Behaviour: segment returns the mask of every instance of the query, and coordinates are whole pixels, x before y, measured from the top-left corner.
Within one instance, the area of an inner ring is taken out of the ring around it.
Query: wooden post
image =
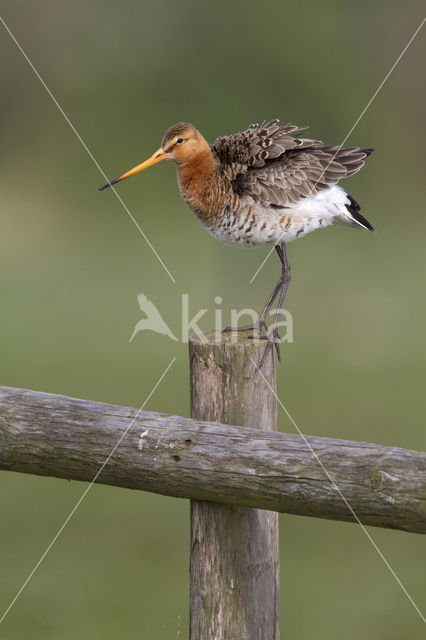
[[[191,500],[190,595],[190,640],[279,640],[279,562],[278,517],[276,512]],[[251,340],[240,335],[236,343],[228,335],[222,336],[213,333],[207,336],[207,343],[192,337],[190,344],[191,417],[198,419],[276,431],[277,415],[276,401],[261,375],[256,375],[253,362],[258,363],[265,348],[264,341]],[[262,369],[263,374],[272,388],[276,389],[275,366],[272,357],[268,357]]]

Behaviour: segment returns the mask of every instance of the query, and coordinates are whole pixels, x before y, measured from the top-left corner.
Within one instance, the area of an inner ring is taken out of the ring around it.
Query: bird
[[[133,333],[129,340],[129,344],[138,332],[144,330],[150,330],[167,336],[173,340],[177,341],[177,337],[172,332],[163,319],[160,313],[154,304],[141,292],[138,296],[138,303],[141,310],[147,317],[140,320],[135,326]]]
[[[192,124],[181,122],[169,127],[163,137],[161,145],[150,158],[100,187],[103,190],[153,165],[168,159],[175,161],[180,194],[206,230],[217,239],[227,244],[242,247],[270,246],[275,248],[281,263],[281,274],[257,321],[251,325],[240,327],[226,327],[224,331],[247,331],[251,337],[267,340],[266,348],[258,365],[259,370],[269,353],[275,350],[281,363],[278,323],[291,277],[286,244],[315,230],[337,223],[374,231],[373,225],[361,214],[359,203],[338,184],[340,180],[356,174],[374,149],[325,144],[319,140],[303,137],[307,128],[274,120],[250,125],[246,130],[232,135],[219,137],[210,145],[203,136]],[[272,326],[268,328],[266,319],[277,296],[278,301]]]

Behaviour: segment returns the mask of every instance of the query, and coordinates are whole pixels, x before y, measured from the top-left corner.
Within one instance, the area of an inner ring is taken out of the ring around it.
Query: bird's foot
[[[254,339],[265,339],[268,331],[268,328],[265,321],[262,319],[260,319],[253,324],[240,327],[233,327],[229,326],[223,329],[221,333],[244,332],[251,332],[254,334],[247,337]],[[265,331],[265,333],[262,332]]]
[[[262,335],[257,338],[268,341],[264,352],[261,359],[255,368],[259,371],[263,365],[269,353],[272,352],[272,358],[273,356],[273,350],[275,346],[275,348],[279,362],[281,363],[280,343],[284,341],[279,335],[277,326],[273,326],[271,329],[267,329],[266,335]]]
[[[261,359],[257,365],[257,370],[260,370],[264,363],[269,353],[275,348],[279,362],[281,363],[280,343],[283,341],[278,332],[278,327],[274,325],[269,329],[265,321],[262,317],[253,324],[240,327],[227,327],[222,330],[222,333],[243,332],[252,332],[252,335],[248,335],[247,338],[250,339],[266,340],[267,344]]]

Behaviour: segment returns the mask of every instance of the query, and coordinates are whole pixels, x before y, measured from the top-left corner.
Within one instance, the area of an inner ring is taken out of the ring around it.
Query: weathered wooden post
[[[278,516],[276,512],[191,500],[190,595],[190,640],[279,640],[279,563]],[[254,375],[254,363],[259,362],[266,343],[239,335],[237,342],[229,336],[210,333],[205,342],[193,337],[190,342],[191,412],[192,418],[276,431],[277,415],[276,400],[260,374]],[[272,388],[276,389],[275,364],[269,356],[262,369],[263,374]]]

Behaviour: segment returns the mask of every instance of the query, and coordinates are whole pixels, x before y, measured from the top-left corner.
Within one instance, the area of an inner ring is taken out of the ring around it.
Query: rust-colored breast
[[[222,168],[210,152],[196,157],[190,162],[177,166],[179,188],[182,196],[186,203],[197,215],[203,222],[211,222],[222,214],[231,203],[233,194],[230,180],[222,170]]]

